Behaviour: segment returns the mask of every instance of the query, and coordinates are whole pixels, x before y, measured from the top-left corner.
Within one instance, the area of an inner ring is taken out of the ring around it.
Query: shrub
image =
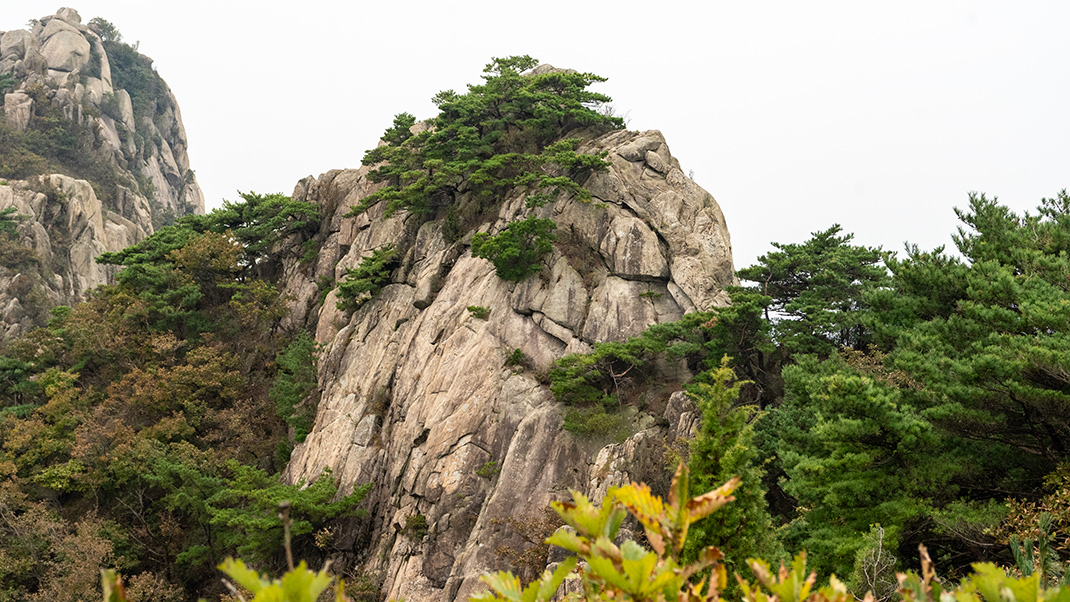
[[[498,235],[490,236],[485,233],[477,233],[472,237],[472,256],[490,260],[495,266],[497,275],[500,279],[518,282],[542,269],[541,263],[542,257],[552,250],[553,243],[556,239],[556,224],[551,220],[530,216],[523,220],[512,222]]]
[[[489,314],[490,310],[489,308],[482,306],[468,306],[467,309],[474,318],[481,319],[486,319]]]
[[[415,513],[407,516],[405,520],[405,525],[402,531],[408,538],[417,541],[421,540],[427,535],[429,528],[426,516],[419,513]]]
[[[314,401],[311,397],[316,390],[317,380],[316,343],[307,332],[301,331],[294,341],[275,357],[279,372],[269,392],[269,399],[276,404],[276,414],[293,428],[295,441],[299,443],[305,440],[315,420],[316,409]]]
[[[484,464],[481,468],[476,471],[476,474],[482,478],[491,479],[501,471],[498,461],[490,460]]]
[[[504,191],[517,187],[529,190],[533,206],[546,202],[553,193],[570,192],[587,199],[590,194],[575,181],[586,173],[609,166],[602,155],[577,155],[578,139],[559,140],[568,132],[582,128],[598,133],[624,127],[621,119],[601,114],[595,109],[611,98],[586,90],[591,85],[605,79],[591,73],[559,72],[525,76],[520,74],[539,63],[529,55],[495,59],[484,68],[483,84],[470,86],[465,95],[449,90],[437,93],[433,99],[440,114],[429,122],[432,127],[413,135],[410,129],[416,122],[412,114],[400,113],[381,138],[385,143],[367,152],[362,164],[376,167],[368,173],[369,180],[385,185],[364,199],[349,215],[360,213],[379,201],[386,201],[385,214],[400,210],[435,213],[452,205],[462,189],[485,199],[500,198]],[[565,175],[550,175],[549,170]]]
[[[525,353],[519,348],[515,348],[506,359],[506,366],[516,366],[523,367],[528,364],[528,359]]]
[[[631,436],[631,417],[622,411],[608,412],[602,405],[585,408],[570,408],[565,412],[563,428],[567,431],[579,435],[596,439],[608,439],[619,443]]]
[[[337,305],[338,309],[345,311],[358,309],[381,290],[383,286],[389,282],[390,275],[394,267],[394,262],[397,252],[391,244],[383,248],[375,250],[371,255],[363,259],[360,265],[354,269],[348,269],[345,278],[337,285],[338,295],[341,299]]]

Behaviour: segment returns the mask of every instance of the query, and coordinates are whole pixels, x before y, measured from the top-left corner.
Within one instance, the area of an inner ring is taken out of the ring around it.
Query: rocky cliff
[[[286,266],[282,291],[292,299],[293,319],[312,328],[323,347],[319,362],[318,412],[312,433],[294,451],[286,475],[293,482],[314,478],[327,466],[346,490],[368,481],[375,485],[366,502],[370,515],[334,536],[332,547],[346,572],[375,576],[388,598],[414,601],[462,599],[480,586],[480,574],[525,560],[532,571],[553,559],[538,547],[546,504],[575,488],[597,499],[614,483],[666,474],[665,447],[692,428],[685,395],[664,391],[632,418],[631,435],[622,443],[576,436],[562,428],[562,411],[544,382],[553,361],[565,354],[589,350],[592,343],[635,336],[649,326],[727,302],[723,287],[735,284],[727,224],[714,198],[683,174],[660,133],[615,131],[584,142],[579,153],[608,152],[609,169],[591,174],[582,184],[593,194],[589,202],[563,197],[535,212],[556,222],[558,239],[541,272],[518,283],[501,280],[489,261],[471,256],[471,233],[452,244],[443,233],[444,224],[402,211],[384,219],[381,203],[353,219],[342,216],[376,188],[365,169],[330,172],[298,183],[293,197],[319,204],[323,213],[319,255],[312,264],[295,260]],[[389,243],[403,256],[388,285],[354,313],[336,309],[336,291],[323,295],[326,285]],[[497,217],[479,228],[494,235],[525,210],[523,193],[504,199]]]
[[[54,15],[32,21],[32,29],[0,32],[0,91],[4,91],[0,165],[0,211],[15,208],[8,216],[16,231],[3,242],[8,252],[0,261],[0,339],[19,335],[44,321],[51,306],[75,303],[87,290],[108,282],[113,272],[93,261],[101,252],[121,250],[182,215],[204,212],[204,200],[188,161],[186,137],[176,99],[151,65],[152,61],[118,39],[114,30],[103,32],[97,21],[87,26],[75,10],[63,7]]]

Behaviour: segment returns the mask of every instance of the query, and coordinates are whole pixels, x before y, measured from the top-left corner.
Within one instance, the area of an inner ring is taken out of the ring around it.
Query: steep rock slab
[[[152,230],[149,208],[143,198],[136,197],[131,201],[145,203],[131,211],[127,217],[105,209],[88,182],[53,173],[28,181],[8,181],[0,187],[0,210],[12,207],[20,218],[17,225],[19,244],[35,253],[35,260],[12,265],[0,258],[0,307],[8,308],[0,317],[0,339],[22,335],[40,323],[54,305],[71,305],[80,301],[87,291],[111,282],[117,268],[96,263],[95,258],[103,252],[115,252],[144,239]]]
[[[567,353],[589,350],[592,343],[638,335],[649,325],[727,301],[723,287],[735,284],[726,221],[712,197],[682,174],[659,132],[613,132],[586,143],[584,152],[606,151],[611,167],[584,182],[595,198],[587,203],[563,196],[536,213],[557,223],[558,242],[538,273],[517,284],[499,279],[489,261],[471,257],[467,236],[453,243],[444,239],[441,226],[401,211],[385,220],[380,205],[355,218],[340,217],[376,188],[366,179],[367,169],[335,171],[299,182],[293,197],[318,203],[323,211],[319,256],[313,265],[285,264],[282,292],[294,300],[293,320],[314,330],[324,348],[320,360],[318,415],[311,434],[294,450],[286,475],[292,482],[313,480],[328,466],[344,491],[368,481],[375,485],[366,503],[371,515],[339,540],[351,550],[338,561],[381,577],[388,598],[453,601],[478,590],[481,573],[506,566],[500,548],[522,549],[530,544],[507,519],[538,516],[549,500],[565,498],[571,488],[599,497],[611,484],[654,475],[663,440],[677,436],[677,429],[652,426],[654,417],[635,416],[636,436],[605,448],[598,441],[580,440],[562,429],[561,409],[543,382],[554,360]],[[354,313],[338,311],[333,290],[324,296],[318,283],[342,278],[346,270],[390,243],[402,254],[390,284]],[[523,194],[503,198],[497,219],[480,229],[494,235],[525,211]],[[688,425],[678,402],[661,423]],[[407,525],[419,515],[427,522],[427,534],[418,538]],[[518,367],[507,361],[517,349],[525,358]]]

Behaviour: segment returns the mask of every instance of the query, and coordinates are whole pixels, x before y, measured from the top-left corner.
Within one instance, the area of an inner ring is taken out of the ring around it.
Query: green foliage
[[[117,285],[98,288],[77,306],[57,308],[47,326],[6,344],[0,359],[0,514],[1,598],[75,600],[99,582],[99,568],[117,563],[136,576],[127,591],[175,601],[178,589],[199,590],[215,578],[212,566],[239,549],[261,562],[277,563],[280,529],[270,506],[278,499],[294,499],[296,546],[319,555],[310,534],[333,519],[354,513],[357,495],[330,501],[338,494],[329,475],[304,488],[282,484],[277,475],[276,448],[286,440],[287,424],[276,415],[279,400],[268,397],[274,380],[282,375],[279,391],[293,398],[311,373],[308,339],[293,344],[278,332],[285,308],[274,285],[256,277],[267,262],[277,261],[275,246],[255,248],[256,238],[307,233],[288,218],[266,230],[255,228],[257,221],[277,218],[278,205],[259,204],[259,194],[250,201],[261,209],[232,208],[232,215],[254,216],[238,225],[214,216],[192,216],[111,258],[125,266]],[[299,404],[288,417],[297,419],[307,407]],[[242,238],[255,247],[247,251]]]
[[[927,514],[932,493],[942,490],[954,496],[954,490],[947,490],[950,474],[944,443],[928,421],[907,403],[898,389],[848,367],[839,357],[821,362],[810,356],[783,370],[789,393],[786,403],[770,417],[782,436],[776,450],[788,478],[782,487],[807,511],[798,516],[787,536],[787,543],[813,551],[822,571],[850,575],[864,535],[874,523],[884,526],[889,542],[897,541],[904,526]]]
[[[408,514],[405,520],[405,524],[402,531],[408,538],[414,541],[421,541],[427,535],[429,528],[426,516],[419,513]]]
[[[88,180],[96,184],[99,191],[98,195],[106,205],[114,200],[115,185],[119,183],[116,169],[99,153],[91,152],[96,139],[93,129],[86,123],[67,119],[60,108],[52,103],[48,96],[48,89],[39,83],[24,87],[24,92],[34,100],[33,109],[26,129],[22,131],[13,130],[6,121],[0,122],[0,178],[24,179],[45,173],[61,173]],[[0,94],[5,84],[0,80]],[[9,80],[8,87],[15,82]]]
[[[593,407],[579,408],[569,408],[565,410],[563,418],[563,428],[567,431],[582,436],[598,440],[607,440],[619,443],[623,441],[633,434],[632,423],[632,416],[625,412],[618,409],[609,410],[601,404]]]
[[[865,291],[888,284],[887,271],[879,264],[883,257],[880,249],[849,245],[853,235],[836,236],[842,230],[838,224],[825,231],[813,233],[813,238],[802,244],[772,244],[779,250],[759,257],[760,264],[739,271],[740,279],[757,283],[761,293],[773,299],[766,311],[778,317],[773,322],[773,339],[789,353],[816,353],[826,356],[843,347],[865,349],[873,338],[862,322]]]
[[[153,329],[174,331],[183,337],[222,327],[220,312],[233,319],[234,312],[221,310],[233,302],[239,314],[252,319],[248,312],[276,312],[281,303],[252,279],[261,272],[272,273],[270,266],[279,262],[286,251],[280,240],[306,237],[318,229],[319,209],[312,203],[292,201],[280,194],[241,193],[244,203],[225,202],[223,207],[207,215],[191,215],[180,218],[174,226],[163,228],[141,242],[119,252],[102,254],[95,259],[98,263],[124,266],[117,276],[120,285],[135,293],[143,305],[140,309]],[[240,328],[244,324],[231,320],[230,328]]]
[[[481,468],[476,471],[477,475],[488,480],[491,479],[501,471],[498,461],[490,460],[484,464]]]
[[[121,38],[113,40],[104,40],[104,47],[110,63],[113,84],[116,89],[125,89],[130,95],[136,123],[140,123],[146,119],[150,120],[157,115],[163,114],[172,107],[169,91],[166,84],[153,67],[151,59],[139,53],[134,47],[122,42]]]
[[[527,355],[519,348],[515,348],[507,358],[505,364],[507,366],[516,366],[523,367],[528,365],[529,361]]]
[[[717,353],[731,357],[733,367],[738,378],[746,383],[741,391],[741,395],[746,401],[763,409],[780,403],[783,396],[783,384],[780,372],[787,353],[773,342],[772,326],[767,317],[773,299],[752,288],[738,287],[728,287],[731,305],[716,309],[709,330],[711,357],[717,357]]]
[[[531,205],[544,204],[552,195],[567,192],[586,199],[589,195],[574,179],[606,164],[602,157],[576,154],[577,139],[563,139],[565,133],[584,127],[604,131],[623,127],[622,120],[600,114],[595,108],[610,98],[586,90],[587,86],[605,79],[589,73],[561,72],[522,76],[521,72],[538,64],[529,56],[494,59],[484,70],[483,85],[470,85],[466,94],[457,94],[451,90],[438,93],[433,99],[440,112],[422,133],[410,133],[416,119],[408,113],[399,114],[382,138],[387,143],[367,152],[362,163],[378,166],[368,174],[371,180],[385,185],[367,198],[354,210],[358,213],[383,200],[388,215],[400,209],[434,213],[453,204],[460,193],[470,192],[480,199],[491,199],[514,187],[527,188]],[[544,167],[554,167],[558,173],[550,174]]]
[[[115,25],[100,17],[94,17],[88,21],[88,26],[99,34],[102,40],[106,42],[118,43],[122,42],[122,36]]]
[[[699,559],[687,564],[681,563],[680,556],[691,524],[718,510],[733,498],[729,496],[737,484],[733,481],[709,493],[691,499],[688,494],[686,470],[682,465],[673,481],[668,503],[650,493],[648,486],[633,484],[610,489],[599,509],[580,493],[573,491],[573,502],[553,502],[551,506],[573,530],[558,529],[547,541],[577,555],[564,562],[552,574],[548,569],[543,576],[524,589],[513,575],[501,572],[482,578],[492,590],[470,598],[474,602],[512,601],[529,602],[549,600],[565,577],[583,560],[584,564],[578,571],[582,589],[581,597],[586,600],[716,600],[727,582],[720,551],[712,547],[704,550]],[[618,545],[614,541],[627,513],[632,514],[643,527],[650,550],[629,539]],[[707,569],[711,571],[709,578],[697,578],[698,573]]]
[[[512,222],[500,233],[492,237],[484,233],[478,233],[473,236],[471,243],[473,256],[490,260],[495,266],[498,277],[504,280],[518,282],[542,269],[541,259],[552,250],[552,245],[556,238],[554,231],[557,225],[551,220],[538,218],[533,215],[522,220]]]
[[[1003,471],[1015,466],[1038,479],[1054,470],[1058,461],[1066,456],[1070,427],[1065,412],[1070,396],[1061,366],[1069,365],[1070,290],[1070,196],[1063,192],[1053,199],[1044,199],[1036,215],[1019,216],[981,195],[970,196],[970,210],[957,212],[972,232],[961,229],[954,241],[970,264],[943,255],[939,249],[929,254],[912,249],[906,260],[890,262],[897,286],[895,293],[878,296],[874,302],[885,345],[894,340],[893,363],[926,386],[917,403],[929,417],[955,435],[986,440],[993,451],[1001,450]]]
[[[1070,570],[1060,562],[1059,554],[1052,547],[1055,540],[1053,529],[1053,519],[1050,513],[1044,512],[1039,515],[1038,533],[1035,541],[1028,537],[1020,541],[1017,535],[1011,535],[1010,545],[1017,568],[1023,576],[1028,577],[1037,574],[1042,585],[1046,587],[1057,583],[1062,586],[1070,585]]]
[[[716,545],[725,551],[724,563],[728,571],[743,572],[747,558],[779,559],[783,552],[775,535],[762,484],[763,473],[753,441],[754,406],[734,406],[743,382],[734,382],[735,376],[725,356],[720,367],[699,375],[687,388],[689,396],[694,400],[702,415],[699,429],[691,441],[688,465],[693,490],[706,490],[733,477],[740,478],[740,487],[736,492],[736,502],[696,526],[685,550],[685,558],[694,559],[708,546]]]
[[[296,568],[289,571],[280,579],[270,579],[249,568],[240,560],[228,558],[218,567],[240,586],[254,595],[253,602],[316,602],[320,596],[330,585],[333,579],[324,568],[317,572],[311,571],[303,560]],[[340,587],[335,600],[342,600]]]
[[[648,602],[671,600],[682,602],[719,602],[726,599],[727,572],[723,563],[724,552],[715,546],[706,547],[695,561],[686,564],[679,559],[689,540],[689,526],[709,515],[718,516],[739,484],[734,480],[704,495],[688,499],[687,473],[682,465],[670,488],[668,501],[651,494],[648,486],[633,484],[609,490],[599,508],[578,492],[572,492],[574,502],[552,502],[552,506],[572,529],[556,531],[547,541],[575,554],[525,587],[513,573],[499,572],[481,577],[491,590],[469,597],[470,602],[550,602],[569,574],[577,573],[580,592],[570,594],[569,599],[584,602],[606,601]],[[937,578],[926,548],[920,547],[921,574],[898,574],[899,593],[903,602],[977,602],[999,600],[1010,602],[1041,602],[1070,600],[1070,587],[1047,587],[1036,576],[1014,577],[992,564],[979,562],[957,587],[948,587]],[[857,598],[832,574],[825,585],[819,585],[817,573],[809,570],[807,553],[801,552],[775,572],[765,560],[754,558],[746,560],[753,579],[736,574],[741,600],[748,602],[876,602],[872,592]],[[618,538],[619,528],[629,513],[642,525],[650,550],[633,540]]]
[[[337,286],[337,296],[342,300],[337,303],[337,308],[344,311],[356,310],[378,293],[390,280],[390,275],[395,267],[397,252],[391,244],[382,248],[374,250],[370,256],[363,258],[359,267],[347,269],[345,277]]]
[[[318,256],[319,248],[319,243],[315,240],[311,239],[304,242],[302,246],[301,264],[310,265],[315,261]]]
[[[301,331],[295,339],[275,357],[278,373],[269,393],[269,397],[276,405],[276,414],[294,429],[294,440],[299,443],[304,441],[310,431],[315,419],[315,402],[311,397],[317,387],[317,369],[316,354],[318,350],[316,343],[307,332]]]
[[[618,399],[622,384],[626,379],[641,380],[653,377],[657,373],[655,359],[686,360],[690,366],[702,367],[708,355],[710,330],[716,323],[712,312],[699,312],[686,315],[680,321],[652,325],[640,335],[621,342],[594,342],[592,353],[574,354],[558,359],[550,373],[550,388],[558,401],[579,406],[603,403],[612,396]]]
[[[17,82],[17,81],[13,75],[5,73],[6,74],[0,74],[0,94],[8,92]]]
[[[259,263],[276,260],[281,252],[278,243],[291,237],[307,238],[319,228],[319,209],[314,203],[294,201],[282,194],[263,195],[251,192],[239,193],[243,200],[239,202],[224,201],[223,206],[206,215],[189,215],[178,219],[173,227],[164,228],[137,244],[115,253],[105,253],[98,257],[97,263],[127,266],[120,274],[127,272],[131,266],[158,265],[166,263],[168,254],[185,246],[194,235],[208,233],[225,234],[241,244],[240,262],[244,275],[251,275]]]
[[[474,318],[481,319],[485,320],[489,314],[490,310],[489,308],[482,306],[469,306],[466,308]]]
[[[17,270],[25,270],[29,268],[36,267],[39,261],[35,252],[20,241],[18,237],[17,223],[26,217],[18,214],[13,206],[0,210],[0,266]]]
[[[313,203],[293,200],[288,196],[281,194],[262,195],[251,192],[239,193],[243,202],[224,201],[222,207],[213,211],[209,216],[212,230],[218,232],[229,231],[244,247],[246,261],[251,265],[279,251],[279,243],[292,237],[308,239],[318,231],[320,222],[319,207]],[[290,249],[304,248],[295,243]]]
[[[903,602],[935,602],[939,600],[954,600],[962,602],[976,602],[998,600],[1009,602],[1060,602],[1070,599],[1070,587],[1063,585],[1051,587],[1041,581],[1039,574],[1018,577],[1007,574],[1004,570],[992,563],[973,563],[972,572],[953,589],[947,587],[937,578],[926,548],[920,545],[920,551],[922,571],[920,575],[914,574],[899,575],[899,592]]]
[[[256,468],[230,460],[226,465],[227,476],[223,486],[206,499],[205,506],[211,524],[221,530],[217,545],[225,549],[234,549],[241,555],[259,562],[272,558],[280,549],[283,543],[283,521],[277,514],[279,503],[285,500],[290,502],[295,519],[290,531],[295,539],[312,533],[329,520],[359,513],[357,506],[370,489],[370,485],[361,487],[333,502],[337,489],[329,469],[310,484],[283,485],[278,479]]]

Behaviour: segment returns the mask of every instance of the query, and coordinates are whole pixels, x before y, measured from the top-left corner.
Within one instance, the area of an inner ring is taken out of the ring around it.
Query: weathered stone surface
[[[24,30],[12,30],[4,33],[0,40],[0,57],[5,58],[23,59],[28,48],[37,48],[39,45],[39,40],[28,31]]]
[[[9,181],[0,188],[0,210],[13,206],[17,214],[25,217],[17,225],[20,242],[35,252],[39,260],[52,274],[51,280],[38,275],[24,274],[33,282],[24,287],[0,287],[0,307],[18,307],[18,312],[0,314],[0,336],[17,336],[23,334],[45,315],[51,306],[59,304],[71,305],[79,301],[88,290],[110,282],[116,271],[115,267],[97,264],[94,259],[103,252],[114,252],[141,241],[152,232],[151,218],[146,211],[132,211],[126,216],[105,210],[89,182],[54,174],[35,178],[31,181]],[[0,281],[18,275],[12,269],[0,267]],[[50,304],[46,307],[40,307],[40,295],[44,295]],[[25,301],[32,298],[37,300],[29,304]],[[35,290],[39,295],[30,295]]]
[[[55,15],[55,18],[76,27],[81,24],[81,18],[78,12],[72,8],[64,7],[59,9]]]
[[[48,63],[38,47],[30,47],[26,49],[24,58],[14,65],[14,72],[17,77],[24,78],[36,74],[41,75],[45,75],[48,69]]]
[[[320,404],[313,432],[294,451],[285,476],[292,481],[309,481],[329,466],[344,490],[363,482],[375,483],[366,507],[372,512],[360,528],[362,544],[338,560],[382,576],[387,598],[443,602],[462,599],[481,588],[479,575],[507,564],[496,552],[502,546],[518,549],[528,544],[504,519],[534,517],[550,499],[564,498],[572,487],[599,499],[611,485],[663,473],[664,440],[686,435],[686,397],[678,397],[658,428],[654,416],[636,414],[633,438],[604,448],[597,441],[579,440],[562,429],[561,409],[544,384],[543,374],[565,353],[589,351],[592,343],[635,336],[653,323],[671,321],[720,301],[725,285],[736,284],[725,222],[713,198],[682,176],[659,132],[612,132],[581,147],[584,152],[608,151],[612,166],[585,182],[596,198],[589,203],[563,198],[537,211],[558,223],[558,242],[538,273],[518,283],[500,280],[490,261],[472,257],[466,241],[445,241],[439,222],[424,222],[402,211],[385,220],[380,205],[355,218],[340,217],[376,188],[366,178],[367,169],[335,171],[297,183],[293,198],[318,203],[324,217],[319,237],[320,255],[311,266],[292,261],[284,267],[283,293],[295,299],[294,327],[307,324],[325,346],[319,365]],[[319,278],[338,279],[374,250],[393,243],[401,255],[390,285],[352,314],[338,311],[333,290],[320,302]],[[482,229],[494,235],[524,211],[522,194],[505,198],[497,218]],[[412,541],[402,533],[407,516],[423,514],[430,530],[422,541]],[[521,366],[507,365],[507,358],[518,348],[525,358]],[[477,318],[468,306],[488,307],[486,316]]]
[[[18,131],[24,131],[28,126],[33,109],[33,99],[22,91],[17,91],[5,94],[4,107],[6,123],[12,129]]]
[[[600,244],[602,255],[606,258],[612,273],[625,278],[652,280],[667,280],[671,274],[656,233],[637,218],[624,215],[615,216]]]
[[[584,327],[583,338],[589,341],[621,340],[641,334],[650,324],[677,320],[683,316],[683,311],[669,295],[664,294],[668,290],[647,283],[625,280],[615,276],[610,276],[592,293],[591,304]]]
[[[41,53],[47,62],[49,69],[62,72],[72,72],[85,66],[89,62],[90,48],[90,43],[81,32],[60,20],[52,19],[45,28],[44,42],[41,47]],[[58,24],[62,27],[52,27]]]

